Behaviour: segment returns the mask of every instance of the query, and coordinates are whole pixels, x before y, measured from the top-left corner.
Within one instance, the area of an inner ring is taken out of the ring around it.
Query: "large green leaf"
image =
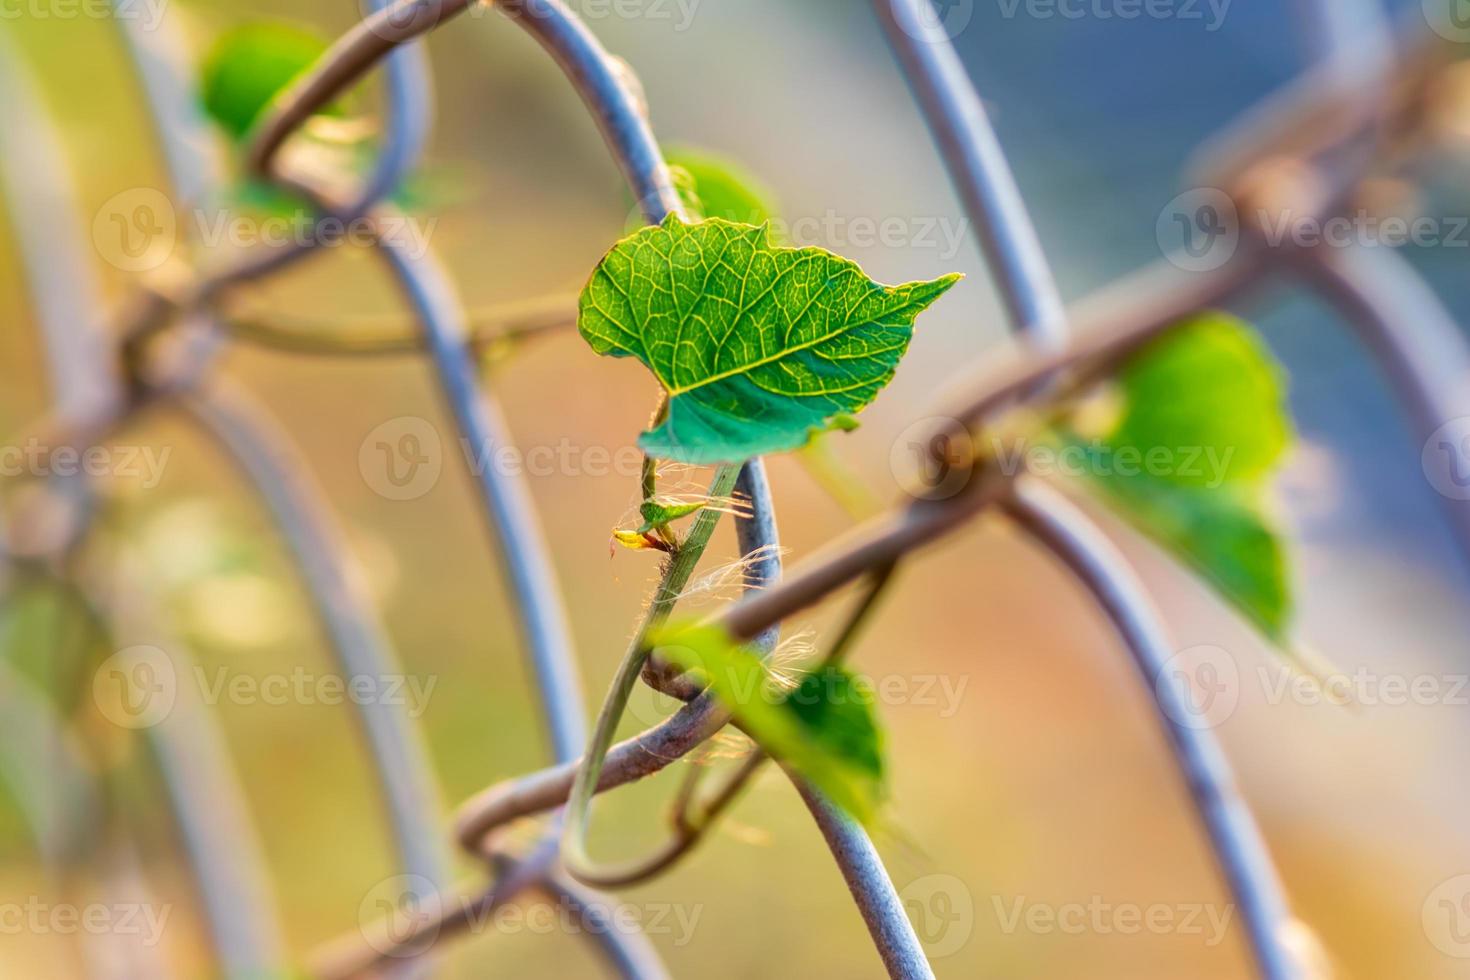
[[[1265,483],[1292,438],[1282,373],[1265,346],[1246,323],[1224,314],[1204,314],[1137,352],[1117,376],[1124,404],[1114,429],[1091,446],[1090,476],[1124,517],[1196,571],[1272,640],[1284,641],[1292,606],[1284,544],[1265,506]]]
[[[961,277],[952,274],[933,281],[887,287],[870,280],[857,264],[819,248],[786,248],[771,244],[766,228],[713,219],[687,226],[672,215],[663,225],[644,229],[618,243],[599,263],[580,299],[579,330],[598,354],[635,357],[647,365],[671,396],[667,419],[638,442],[652,456],[692,463],[738,462],[750,457],[797,448],[837,416],[862,410],[890,380],[911,339],[913,319]]]
[[[757,655],[735,642],[721,626],[706,624],[669,624],[657,630],[652,640],[662,658],[698,675],[732,713],[741,726],[764,750],[801,775],[861,823],[872,824],[886,795],[882,735],[873,713],[874,693],[866,683],[838,666],[823,666],[805,676],[794,689],[783,689]]]
[[[274,97],[314,62],[328,48],[328,41],[294,24],[273,21],[247,24],[229,31],[217,41],[206,58],[201,71],[202,100],[208,114],[235,138],[243,138]]]

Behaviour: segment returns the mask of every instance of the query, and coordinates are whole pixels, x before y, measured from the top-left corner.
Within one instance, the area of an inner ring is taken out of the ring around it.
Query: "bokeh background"
[[[905,681],[917,696],[882,708],[890,739],[895,827],[879,843],[947,977],[1234,978],[1250,975],[1241,932],[1011,926],[1018,906],[1224,907],[1228,900],[1129,661],[1087,599],[1044,554],[998,520],[983,520],[909,563],[856,657],[864,672]],[[687,0],[621,16],[585,3],[593,30],[640,73],[659,137],[728,154],[762,177],[787,217],[836,230],[804,238],[853,257],[890,283],[961,270],[968,278],[924,318],[896,381],[834,450],[882,502],[900,498],[893,447],[947,379],[1011,343],[971,234],[956,245],[868,241],[862,220],[957,228],[964,216],[867,5],[847,0]],[[1220,646],[1240,665],[1239,704],[1218,727],[1301,916],[1316,932],[1342,978],[1466,978],[1470,962],[1447,954],[1431,893],[1469,868],[1470,706],[1272,704],[1277,655],[1163,556],[1120,529],[1117,535],[1155,590],[1179,647]],[[348,526],[406,671],[433,687],[421,717],[447,807],[492,782],[547,765],[548,747],[506,590],[447,418],[422,361],[298,358],[239,347],[222,366],[273,407]],[[1067,297],[1075,298],[1160,256],[1154,226],[1196,144],[1302,68],[1308,57],[1293,5],[1237,1],[1213,31],[1205,19],[1039,18],[982,0],[956,41],[988,104]],[[1299,635],[1341,670],[1453,681],[1470,671],[1466,578],[1419,462],[1420,448],[1366,355],[1319,303],[1283,288],[1247,311],[1289,370],[1300,439],[1278,491],[1292,535]],[[483,9],[429,38],[439,110],[415,208],[470,309],[575,292],[626,222],[632,204],[580,102],[542,51],[498,14]],[[119,480],[107,535],[144,556],[137,578],[165,607],[205,668],[254,677],[331,669],[322,635],[285,548],[229,463],[165,410],[121,434],[119,442],[171,451],[157,488]],[[653,937],[675,975],[717,978],[877,976],[881,969],[824,846],[789,784],[767,772],[700,851],[670,875],[622,896],[641,911],[671,906],[697,918],[692,932]],[[216,709],[241,773],[293,954],[356,928],[363,898],[394,870],[384,822],[349,706],[230,704]],[[116,25],[104,19],[39,17],[34,9],[0,23],[37,83],[64,143],[85,220],[127,189],[165,186],[161,158]],[[651,556],[608,549],[608,533],[636,504],[636,478],[566,467],[528,476],[565,593],[590,706],[599,701],[656,570]],[[488,372],[521,447],[629,448],[656,394],[636,364],[599,359],[572,332],[529,345]],[[105,730],[83,692],[68,703],[117,791],[120,824],[135,836],[150,883],[172,908],[165,953],[181,976],[209,976],[202,921],[170,816],[141,740]],[[22,432],[49,404],[35,318],[16,244],[28,229],[0,222],[0,431]],[[252,303],[329,321],[402,309],[374,257],[338,248],[247,294]],[[442,960],[443,976],[593,976],[601,967],[575,938],[501,929],[456,945]],[[431,492],[404,502],[377,494],[359,450],[378,425],[421,416],[444,437],[443,473]],[[769,463],[788,560],[798,562],[853,522],[798,463],[782,457]],[[354,17],[349,3],[168,0],[201,57],[221,31],[247,20],[278,16],[338,34]],[[655,842],[681,765],[601,802],[594,833],[598,854],[634,854]],[[12,595],[5,654],[51,683],[46,654],[75,612],[42,586]],[[0,789],[0,903],[46,893],[47,883],[9,789]],[[63,935],[0,934],[0,976],[71,976]],[[1457,314],[1470,313],[1463,249],[1407,249]],[[795,642],[821,641],[830,608],[788,625]],[[96,256],[110,300],[121,303],[133,279]],[[917,695],[922,682],[957,692],[954,702]],[[725,527],[710,566],[735,556]],[[353,105],[371,113],[377,90],[367,83]],[[641,703],[627,729],[664,708]]]

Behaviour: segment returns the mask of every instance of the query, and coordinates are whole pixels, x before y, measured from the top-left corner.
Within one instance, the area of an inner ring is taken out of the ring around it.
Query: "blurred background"
[[[944,977],[1236,978],[1251,975],[1247,952],[1218,875],[1130,662],[1088,600],[1048,557],[999,520],[982,520],[906,565],[854,664],[902,694],[881,705],[892,763],[893,829],[878,842]],[[1279,693],[1279,655],[1163,555],[1112,524],[1155,592],[1179,648],[1220,647],[1238,668],[1237,700],[1216,725],[1303,920],[1315,930],[1340,977],[1470,978],[1464,935],[1437,910],[1470,868],[1470,712],[1467,583],[1411,432],[1373,363],[1328,309],[1283,288],[1246,312],[1288,368],[1300,438],[1278,492],[1292,540],[1298,635],[1342,672],[1436,681],[1438,696],[1407,704],[1314,705]],[[1012,343],[970,229],[869,8],[849,0],[649,0],[626,6],[580,3],[594,32],[639,72],[659,137],[738,159],[768,186],[799,243],[829,246],[889,283],[964,271],[968,278],[923,318],[896,380],[833,450],[885,504],[901,497],[902,434],[949,379]],[[345,524],[405,669],[425,693],[416,703],[447,809],[488,784],[548,765],[548,743],[513,615],[458,441],[423,360],[298,357],[239,346],[221,364],[280,418]],[[1155,226],[1197,144],[1302,69],[1309,57],[1291,4],[1198,4],[1199,17],[1037,17],[1007,3],[954,1],[970,18],[955,40],[987,103],[1069,300],[1161,257]],[[429,155],[407,202],[470,310],[575,293],[627,222],[632,203],[578,97],[525,33],[485,8],[429,37],[438,105]],[[169,411],[156,411],[114,440],[166,460],[158,479],[118,478],[101,548],[131,555],[130,576],[157,601],[210,678],[329,674],[333,665],[288,550],[232,465]],[[565,595],[591,714],[602,697],[656,571],[656,557],[608,547],[637,504],[637,473],[594,461],[626,459],[657,394],[638,364],[597,358],[573,332],[561,332],[489,365],[487,377],[510,421]],[[670,875],[620,895],[642,915],[674,975],[718,978],[879,976],[881,968],[828,853],[789,783],[767,771],[701,849]],[[213,707],[239,769],[292,955],[356,929],[365,897],[396,868],[351,705],[221,698]],[[168,186],[144,100],[115,23],[32,4],[0,23],[59,133],[86,224],[121,192]],[[5,656],[54,692],[105,779],[156,899],[171,910],[161,950],[179,976],[210,976],[205,929],[171,814],[142,739],[109,725],[92,704],[90,675],[62,677],[52,658],[80,614],[54,587],[15,581],[4,623]],[[378,259],[336,248],[242,294],[255,307],[331,322],[403,309]],[[50,404],[35,312],[17,245],[28,229],[6,219],[0,232],[0,431],[25,433]],[[592,976],[601,968],[584,942],[507,926],[445,948],[442,976]],[[223,30],[252,19],[285,18],[336,37],[355,18],[350,3],[168,0],[200,59]],[[769,465],[788,562],[797,563],[854,521],[794,459],[776,458]],[[600,801],[593,835],[596,854],[635,855],[657,841],[682,764]],[[390,499],[365,443],[405,419],[423,419],[440,439],[438,480],[410,499]],[[24,903],[50,889],[13,786],[0,781],[0,903]],[[0,976],[73,976],[68,936],[0,926]],[[1459,315],[1470,313],[1464,245],[1404,250]],[[107,299],[121,305],[136,278],[94,254]],[[820,641],[832,606],[787,624],[791,643]],[[1166,909],[1175,927],[1123,928],[1128,909]],[[645,698],[625,724],[630,734],[669,709]],[[705,567],[736,557],[725,526]],[[370,80],[349,104],[370,113],[378,94]],[[1449,194],[1438,210],[1465,215],[1470,196]],[[28,133],[6,131],[0,146],[9,155]],[[537,466],[537,447],[568,461]]]

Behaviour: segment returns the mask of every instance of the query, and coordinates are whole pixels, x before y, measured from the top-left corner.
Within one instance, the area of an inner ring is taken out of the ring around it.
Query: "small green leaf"
[[[783,689],[758,656],[739,644],[719,625],[668,624],[655,631],[651,641],[662,658],[699,675],[718,699],[729,708],[741,726],[766,752],[785,763],[860,822],[871,826],[886,796],[882,734],[873,715],[874,693],[866,683],[838,666],[824,666],[805,676],[794,690]]]
[[[914,319],[959,279],[958,274],[890,288],[874,282],[855,263],[818,248],[785,248],[771,244],[766,229],[715,219],[688,226],[672,216],[661,226],[645,228],[617,244],[600,262],[580,299],[579,331],[598,354],[635,357],[647,365],[671,396],[667,418],[658,428],[641,436],[639,446],[651,456],[698,464],[729,463],[800,447],[838,415],[855,413],[870,403],[889,381],[910,341]]]
[[[1285,640],[1291,602],[1285,547],[1264,506],[1264,484],[1290,442],[1292,429],[1286,405],[1282,371],[1249,325],[1225,314],[1211,313],[1196,318],[1139,351],[1117,376],[1123,404],[1115,429],[1090,446],[1092,479],[1124,517],[1194,569],[1273,641]]]
[[[1267,348],[1247,324],[1226,314],[1209,312],[1148,345],[1133,357],[1118,375],[1125,406],[1121,421],[1106,441],[1115,454],[1129,448],[1143,455],[1159,446],[1176,455],[1179,465],[1160,468],[1158,475],[1170,482],[1191,486],[1250,480],[1264,476],[1279,460],[1291,437],[1282,373]],[[1185,455],[1211,455],[1217,466],[1183,465]]]
[[[669,149],[665,157],[676,172],[676,184],[686,205],[701,218],[720,218],[739,223],[758,225],[774,220],[777,210],[772,203],[774,195],[737,162],[689,146]]]
[[[235,138],[243,138],[274,97],[314,62],[328,48],[328,42],[317,34],[290,23],[272,21],[243,25],[228,32],[217,41],[206,58],[201,73],[202,100],[207,113]]]
[[[638,533],[643,534],[650,533],[675,521],[695,513],[707,506],[710,501],[704,500],[691,503],[663,503],[656,500],[644,501],[640,508],[640,513],[644,520],[643,526],[638,529]]]

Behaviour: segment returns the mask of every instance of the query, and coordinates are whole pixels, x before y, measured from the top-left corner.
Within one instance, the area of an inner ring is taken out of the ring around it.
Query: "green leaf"
[[[1126,405],[1120,422],[1107,441],[1114,453],[1127,448],[1142,454],[1159,447],[1176,454],[1179,465],[1160,468],[1159,477],[1188,487],[1262,478],[1279,461],[1291,438],[1291,423],[1285,408],[1284,376],[1267,348],[1247,324],[1224,313],[1207,313],[1146,346],[1127,363],[1117,378]],[[1184,457],[1197,451],[1218,461],[1217,466],[1184,466]]]
[[[839,414],[853,414],[869,404],[890,380],[911,338],[913,320],[961,277],[955,275],[889,288],[870,280],[857,264],[819,248],[785,248],[771,244],[765,228],[712,219],[688,226],[672,216],[661,226],[645,228],[618,243],[600,262],[580,298],[579,331],[598,354],[639,358],[671,395],[666,421],[640,437],[639,446],[651,456],[698,464],[734,462],[802,446]]]
[[[201,73],[202,103],[210,116],[235,138],[243,138],[274,97],[314,62],[328,48],[328,42],[317,34],[290,23],[272,21],[243,25],[228,32],[217,41],[206,58]]]
[[[1192,568],[1273,641],[1284,642],[1291,612],[1291,595],[1285,545],[1259,501],[1249,488],[1225,487],[1188,489],[1143,474],[1136,476],[1099,479],[1105,498],[1116,505],[1125,518]]]
[[[690,503],[663,503],[656,500],[644,501],[640,508],[640,514],[644,519],[644,524],[639,528],[637,533],[642,534],[650,533],[675,521],[698,512],[709,504],[708,499]]]
[[[686,204],[694,214],[706,218],[722,218],[734,222],[757,225],[771,221],[777,214],[770,191],[756,178],[735,161],[692,147],[676,147],[667,151],[666,159],[675,170],[676,184]]]
[[[1140,350],[1117,375],[1123,406],[1114,430],[1090,446],[1092,479],[1124,517],[1192,568],[1272,640],[1284,641],[1292,607],[1285,547],[1265,507],[1265,483],[1290,443],[1292,428],[1286,404],[1283,374],[1263,343],[1246,323],[1222,313],[1201,315]]]
[[[699,675],[750,736],[768,753],[785,763],[861,823],[872,825],[886,796],[883,737],[873,714],[874,692],[866,683],[838,666],[824,666],[805,676],[795,689],[786,690],[773,677],[762,660],[715,624],[668,624],[656,630],[651,640],[662,658]]]

